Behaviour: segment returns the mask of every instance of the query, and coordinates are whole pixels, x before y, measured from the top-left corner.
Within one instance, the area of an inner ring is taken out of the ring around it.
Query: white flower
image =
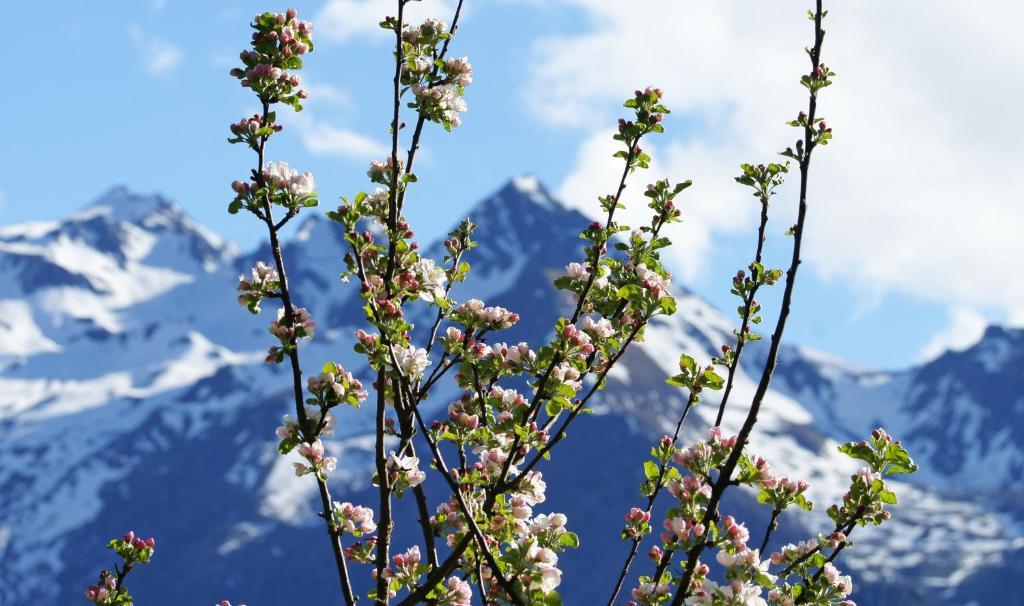
[[[583,330],[595,338],[606,338],[612,335],[615,331],[614,327],[608,319],[602,318],[596,322],[589,316],[585,316],[583,322]]]
[[[837,568],[830,562],[824,565],[822,572],[823,576],[836,591],[839,597],[847,597],[852,591],[852,580],[851,576],[843,576]]]
[[[263,175],[272,186],[286,191],[294,196],[307,196],[313,193],[315,189],[315,182],[312,174],[308,172],[300,174],[297,170],[290,168],[286,162],[269,162],[263,171]]]
[[[400,369],[405,375],[407,379],[414,380],[420,378],[425,370],[432,362],[429,358],[425,349],[421,348],[416,348],[411,345],[407,347],[394,346],[394,352]]]
[[[386,467],[390,472],[400,474],[405,474],[409,486],[414,487],[423,482],[425,478],[425,472],[418,469],[419,457],[405,455],[399,456],[392,451],[389,456],[386,462]]]
[[[470,606],[472,602],[472,590],[470,584],[463,580],[453,576],[449,578],[446,584],[446,593],[439,599],[438,604],[442,606]]]
[[[427,258],[422,258],[414,264],[413,268],[420,286],[420,298],[428,302],[432,302],[444,299],[445,295],[445,291],[444,286],[447,279],[447,275],[443,269],[436,266],[435,262],[431,259]]]
[[[445,62],[445,70],[452,83],[461,86],[467,86],[473,82],[472,68],[467,57],[460,57],[458,58],[448,58]]]
[[[546,483],[543,481],[541,472],[534,471],[530,471],[525,474],[520,482],[517,494],[521,497],[525,503],[532,506],[544,502],[546,498]]]
[[[558,568],[552,567],[544,568],[541,572],[541,577],[540,590],[544,593],[549,593],[559,586],[561,579],[561,572]]]
[[[343,503],[335,501],[333,504],[333,510],[341,531],[353,534],[357,532],[362,533],[371,533],[376,529],[376,525],[373,521],[373,511],[369,508],[354,505],[348,502]]]
[[[422,74],[426,73],[431,67],[433,63],[429,58],[423,55],[419,55],[412,60],[413,65],[411,70],[413,73]]]
[[[583,264],[575,262],[567,264],[566,269],[568,276],[574,279],[587,279],[589,276],[589,271]]]

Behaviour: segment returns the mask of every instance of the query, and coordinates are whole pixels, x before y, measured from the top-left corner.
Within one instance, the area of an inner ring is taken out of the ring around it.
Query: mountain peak
[[[101,214],[107,215],[116,222],[140,223],[149,217],[158,214],[177,216],[185,215],[183,209],[177,204],[157,193],[151,194],[142,194],[132,190],[124,185],[116,185],[97,198],[76,215],[79,218],[91,217]]]
[[[523,202],[528,201],[547,209],[564,209],[564,205],[552,195],[539,178],[531,174],[524,174],[512,178],[484,203],[485,204],[496,198],[500,198],[502,202],[507,203]]]
[[[1024,337],[1024,328],[1005,325],[994,324],[990,324],[985,330],[979,342],[991,340],[1018,340]]]

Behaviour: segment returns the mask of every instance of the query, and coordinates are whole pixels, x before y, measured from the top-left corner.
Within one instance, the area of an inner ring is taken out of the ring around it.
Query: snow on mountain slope
[[[135,305],[224,266],[238,254],[235,247],[196,223],[177,205],[161,197],[138,195],[118,186],[75,215],[61,221],[0,227],[0,306],[17,318],[16,344],[2,345],[0,356],[16,357],[57,350],[68,340],[90,335],[117,334],[122,328],[119,310]],[[39,332],[46,336],[33,339]]]
[[[803,402],[821,416],[835,421],[827,426],[837,438],[853,433],[861,433],[884,418],[895,434],[901,435],[923,464],[916,482],[966,494],[977,492],[1011,493],[1024,499],[1024,375],[1019,370],[1024,362],[1024,330],[991,326],[977,344],[963,351],[950,351],[929,362],[905,371],[887,373],[844,369],[809,356],[798,350],[788,350],[778,386]],[[1024,522],[1024,507],[1019,508],[1020,519]]]
[[[234,281],[253,261],[270,259],[266,246],[242,256],[159,197],[142,197],[117,189],[92,207],[64,221],[2,228],[0,232],[1,321],[12,325],[0,377],[0,605],[73,604],[100,566],[109,565],[100,545],[128,525],[160,539],[159,559],[132,585],[141,602],[154,606],[217,602],[227,594],[254,605],[295,603],[290,584],[275,581],[282,575],[325,580],[306,584],[303,604],[337,603],[310,482],[295,477],[275,449],[274,426],[289,407],[288,379],[282,368],[262,365],[268,316],[251,317],[234,303]],[[648,340],[623,358],[591,416],[578,420],[555,458],[559,465],[547,467],[550,509],[566,511],[586,548],[565,555],[567,605],[607,600],[605,582],[624,555],[618,535],[622,513],[637,502],[642,460],[657,436],[671,429],[683,404],[682,393],[664,383],[683,351],[705,361],[730,338],[733,322],[701,298],[678,288],[679,313],[651,325]],[[898,488],[902,500],[893,524],[881,533],[867,531],[847,562],[865,584],[855,597],[869,604],[1006,604],[999,595],[986,596],[986,579],[1011,574],[1024,545],[1012,515],[954,492],[938,472]],[[780,366],[780,390],[770,393],[751,447],[776,467],[812,482],[813,499],[822,506],[840,496],[855,465],[835,452],[836,443],[869,431],[876,415],[896,416],[913,452],[920,436],[934,436],[928,398],[938,397],[937,414],[947,414],[943,390],[933,390],[929,372],[876,373],[791,349]],[[471,282],[455,290],[457,299],[477,296],[520,313],[524,320],[501,339],[541,342],[569,303],[549,282],[580,254],[579,229],[590,221],[552,198],[535,178],[517,178],[471,210],[480,246],[470,253]],[[313,342],[302,351],[308,373],[331,359],[359,372],[350,334],[363,321],[354,286],[340,284],[340,234],[334,224],[315,216],[303,223],[284,249],[295,291],[321,325]],[[332,481],[337,496],[355,502],[374,502],[366,487],[372,452],[372,421],[364,411],[343,411],[328,450],[341,459]],[[940,365],[950,386],[971,383],[961,369],[984,370],[990,390],[1013,381],[999,371],[1019,363],[1012,338]],[[737,429],[755,385],[750,375],[741,372],[725,425]],[[715,399],[710,396],[692,416],[684,439],[698,439],[715,416]],[[837,404],[858,389],[888,398],[888,409]],[[748,496],[738,495],[725,504],[757,525],[765,515]],[[428,402],[428,415],[437,415],[453,394],[443,387]],[[780,538],[803,538],[809,530],[786,518]],[[399,526],[398,541],[415,541],[415,529]],[[816,531],[826,523],[820,512],[809,519]],[[921,440],[926,466],[937,458]],[[429,314],[413,311],[410,317],[424,325]],[[428,494],[434,503],[442,496],[434,483]],[[982,414],[975,429],[991,430]]]

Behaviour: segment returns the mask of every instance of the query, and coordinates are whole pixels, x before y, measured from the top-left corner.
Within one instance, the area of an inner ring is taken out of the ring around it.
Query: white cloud
[[[387,16],[396,14],[396,3],[392,0],[329,0],[314,19],[317,37],[337,42],[344,42],[357,36],[385,38],[391,34],[379,27],[379,23]],[[404,10],[406,22],[413,23],[428,18],[450,20],[454,6],[450,0],[425,0],[407,4]]]
[[[368,160],[385,156],[388,152],[388,148],[383,144],[371,138],[317,119],[308,110],[295,114],[291,121],[298,129],[302,141],[307,150],[314,154],[321,155],[332,155],[354,160]]]
[[[129,27],[128,32],[133,44],[140,54],[147,72],[155,75],[174,70],[181,62],[182,54],[179,48],[161,38],[147,34],[139,27],[134,25]]]
[[[949,311],[950,324],[936,335],[922,348],[917,357],[919,362],[929,361],[949,350],[964,350],[977,343],[982,337],[989,323],[983,316],[969,309],[963,308],[954,308]]]
[[[1006,279],[1024,253],[1023,222],[1024,150],[1011,134],[1024,129],[1024,85],[1014,75],[1024,70],[1024,42],[1015,25],[1024,20],[1024,4],[1006,0],[990,3],[980,12],[968,4],[909,0],[897,3],[831,3],[823,58],[839,74],[835,85],[822,93],[819,109],[835,129],[836,141],[816,155],[811,182],[806,261],[827,279],[843,280],[873,298],[881,292],[906,293],[961,308],[996,309],[1008,315],[1024,296],[1024,281]],[[641,0],[558,0],[581,9],[594,29],[575,35],[546,37],[537,44],[525,97],[539,115],[552,122],[594,130],[612,124],[619,111],[612,111],[634,88],[654,83],[666,90],[666,102],[689,126],[654,143],[662,165],[639,179],[668,177],[695,179],[694,196],[686,202],[692,233],[684,254],[694,268],[715,231],[752,227],[755,215],[736,205],[736,196],[746,196],[731,180],[740,162],[772,160],[798,133],[782,124],[806,104],[796,78],[808,68],[802,49],[811,34],[804,7],[784,0],[743,3]],[[607,149],[589,137],[581,148],[574,174],[566,178],[562,194],[589,200],[611,187]],[[792,222],[793,192],[788,189],[776,202],[776,233]]]
[[[303,87],[309,92],[310,98],[316,102],[334,106],[349,107],[351,104],[351,97],[346,91],[341,88],[328,84],[310,82],[309,78],[305,78]]]

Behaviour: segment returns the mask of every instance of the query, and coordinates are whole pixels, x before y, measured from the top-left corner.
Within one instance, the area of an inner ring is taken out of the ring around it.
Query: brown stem
[[[773,508],[771,515],[771,518],[768,525],[762,542],[758,550],[761,557],[764,558],[765,549],[766,549],[773,531],[777,529],[777,524],[778,518],[781,512],[778,508]]]
[[[474,516],[467,503],[459,485],[452,477],[438,445],[430,435],[424,420],[418,409],[413,409],[414,415],[434,458],[435,466],[447,482],[478,546],[481,552],[502,588],[509,596],[512,602],[519,606],[525,606],[525,603],[516,590],[511,580],[503,574],[497,561],[476,521]]]
[[[638,536],[632,540],[629,552],[618,577],[607,605],[612,606],[621,589],[633,560],[638,550],[642,537]],[[646,505],[645,512],[650,513],[657,498],[663,486],[663,482],[667,469],[667,462],[663,461],[660,464],[654,487]],[[672,439],[673,446],[676,444],[687,414],[697,401],[699,396],[691,390],[686,406],[677,423]],[[654,580],[656,583],[659,577],[655,575]]]
[[[377,396],[375,458],[379,490],[379,512],[380,518],[376,546],[376,567],[377,575],[376,584],[377,590],[376,603],[385,606],[389,602],[387,587],[389,582],[383,573],[389,562],[389,553],[393,523],[391,508],[391,489],[388,475],[384,441],[385,435],[386,403],[385,372],[380,370],[377,376]]]
[[[294,316],[294,309],[281,247],[274,221],[269,192],[263,196],[263,212],[260,217],[267,226],[272,254],[279,277],[279,295],[282,302],[285,321],[292,323]],[[356,600],[352,590],[346,563],[343,553],[340,534],[331,521],[332,505],[330,494],[325,482],[317,475],[318,486],[325,520],[333,551],[341,589],[346,605],[353,606]],[[292,374],[292,388],[297,418],[304,438],[311,441],[316,439],[316,435],[309,435],[307,428],[307,417],[305,411],[300,362],[296,343],[293,339],[287,352]],[[265,147],[269,136],[262,136],[257,150],[258,158],[258,166],[253,175],[260,186],[266,188],[263,172],[265,160]],[[267,123],[270,106],[269,100],[262,100],[263,124]]]
[[[411,144],[407,154],[407,158],[405,170],[411,173],[416,154],[419,149],[419,143],[422,132],[427,119],[426,115],[420,112],[411,140]],[[456,33],[458,28],[458,24],[464,0],[459,0],[457,5],[449,32],[451,37],[447,38],[442,45],[441,50],[436,59],[443,61],[449,48],[452,39]],[[405,199],[405,192],[404,190],[399,194],[397,207],[399,213],[402,211]],[[439,66],[435,65],[431,73],[431,80],[436,79],[439,73]]]
[[[747,333],[749,329],[752,309],[756,294],[760,286],[756,281],[744,301],[744,310],[737,340],[736,347],[732,361],[728,368],[727,378],[714,426],[721,426],[726,406],[733,389],[735,375],[739,364],[741,355],[747,340]],[[755,263],[761,264],[768,214],[768,197],[764,195],[761,199],[761,212],[758,233],[758,240],[755,257]]]
[[[646,324],[647,318],[642,322],[638,323],[621,347],[609,361],[605,368],[599,373],[593,385],[585,396],[575,405],[557,431],[537,453],[533,459],[522,469],[517,477],[510,483],[500,484],[502,493],[514,487],[521,478],[541,461],[547,453],[565,437],[565,431],[568,426],[585,407],[589,400],[596,392],[615,364],[635,338],[640,331]]]
[[[614,200],[609,209],[605,225],[606,231],[611,227],[615,210],[618,206],[619,199],[626,186],[626,182],[636,154],[636,147],[643,135],[638,135],[629,142],[624,168],[618,184]],[[539,412],[545,393],[544,389],[555,368],[562,360],[561,353],[556,350],[551,362],[539,379],[536,389],[536,393],[525,415],[524,424],[536,418]],[[576,308],[569,324],[574,324],[578,321],[587,297],[596,277],[603,248],[607,242],[606,238],[593,246],[594,260],[586,283],[580,294]],[[499,477],[499,484],[504,482],[514,461],[514,456],[509,456],[506,461]],[[521,437],[517,434],[508,450],[509,454],[517,452],[522,442]],[[575,417],[575,413],[570,416]]]
[[[800,185],[798,217],[793,236],[794,240],[792,254],[779,316],[772,338],[767,360],[745,421],[737,437],[736,443],[726,462],[720,470],[712,491],[703,521],[706,527],[717,515],[717,508],[724,492],[731,483],[731,478],[750,436],[776,367],[782,338],[791,308],[796,276],[801,260],[800,256],[807,206],[808,178],[811,154],[815,145],[813,127],[815,123],[816,107],[816,91],[810,88],[806,126],[804,128],[804,143],[805,153],[799,157],[800,175]],[[688,557],[679,588],[672,601],[672,606],[681,606],[690,594],[690,585],[700,556],[705,548],[705,542],[700,542],[688,551]],[[815,42],[809,53],[813,71],[820,63],[820,56],[824,35],[821,25],[822,13],[822,0],[816,0],[816,9],[814,22]]]

